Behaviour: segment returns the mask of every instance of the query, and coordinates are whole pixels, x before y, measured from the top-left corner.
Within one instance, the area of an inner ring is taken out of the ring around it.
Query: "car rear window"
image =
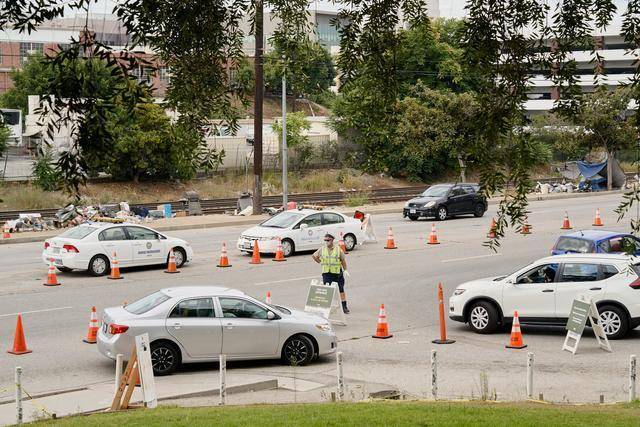
[[[556,245],[556,250],[560,251],[578,253],[593,253],[593,243],[587,240],[571,237],[560,237]]]
[[[161,291],[157,291],[134,302],[125,306],[125,310],[133,314],[141,314],[145,313],[161,304],[171,298],[169,296]]]
[[[80,240],[84,238],[99,228],[88,226],[77,226],[66,231],[58,236],[59,237],[63,238]]]

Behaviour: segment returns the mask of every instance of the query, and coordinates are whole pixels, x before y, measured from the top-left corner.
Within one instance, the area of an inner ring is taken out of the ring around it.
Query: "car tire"
[[[475,217],[479,217],[478,218],[483,216],[485,212],[485,208],[484,204],[480,203],[477,203],[474,208],[474,212],[473,213]]]
[[[419,216],[411,215],[409,215],[408,218],[412,221],[417,221],[419,218]]]
[[[159,342],[155,342],[151,344],[150,349],[153,372],[155,376],[164,376],[172,373],[181,365],[181,354],[179,348],[174,343],[167,341],[161,341]]]
[[[295,254],[295,246],[294,242],[290,239],[283,239],[281,242],[284,257],[286,258],[291,256]]]
[[[446,207],[445,206],[441,206],[437,208],[436,215],[436,219],[440,221],[442,221],[446,220],[448,216],[448,212]]]
[[[492,333],[497,329],[499,321],[499,316],[498,311],[492,303],[485,301],[479,301],[474,303],[473,303],[469,310],[468,319],[469,325],[474,332],[482,334],[487,334]]]
[[[186,262],[186,252],[183,248],[179,247],[174,247],[176,248],[173,248],[174,255],[176,262],[176,266],[177,268],[181,268]],[[170,252],[167,256],[167,264],[170,256]]]
[[[600,316],[600,322],[608,339],[620,339],[627,335],[629,328],[629,320],[627,315],[623,309],[613,305],[604,305],[598,309]]]
[[[108,258],[104,255],[96,255],[90,260],[88,270],[90,274],[96,277],[107,275],[110,270],[110,263]]]
[[[61,272],[67,273],[73,271],[73,269],[66,267],[60,266],[55,267]]]
[[[345,244],[346,250],[349,252],[353,251],[356,248],[357,242],[355,235],[349,233],[345,235],[344,234],[343,240]]]
[[[308,337],[303,335],[294,335],[287,340],[283,346],[281,357],[284,363],[294,366],[302,366],[307,364],[314,359],[315,352],[314,345]]]

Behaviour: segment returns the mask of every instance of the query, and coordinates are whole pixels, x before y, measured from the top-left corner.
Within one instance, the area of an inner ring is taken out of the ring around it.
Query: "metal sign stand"
[[[596,306],[592,299],[590,300],[590,304],[589,319],[597,341],[600,348],[608,352],[612,352],[611,346],[600,322],[600,317]]]
[[[332,323],[338,324],[346,326],[346,317],[342,309],[341,301],[339,295],[339,289],[335,281],[329,285],[320,284],[314,278],[311,282],[304,311],[319,314]],[[336,315],[336,311],[338,315],[338,319],[332,318],[332,314]]]
[[[593,330],[599,347],[608,352],[612,352],[610,344],[600,322],[600,317],[596,306],[593,300],[586,301],[582,298],[574,300],[567,324],[567,334],[564,341],[562,349],[570,352],[573,354],[577,353],[578,346],[585,326],[588,319]]]
[[[329,314],[327,318],[331,323],[338,324],[343,326],[347,325],[346,317],[342,309],[342,303],[340,298],[338,286],[336,282],[332,282],[330,286],[334,288],[333,297]],[[337,312],[338,319],[332,318],[331,315],[333,312],[334,316]]]

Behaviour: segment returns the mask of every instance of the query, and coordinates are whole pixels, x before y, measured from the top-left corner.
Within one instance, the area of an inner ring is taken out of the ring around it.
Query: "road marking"
[[[274,284],[290,282],[298,281],[302,280],[317,279],[321,277],[318,275],[314,275],[316,276],[311,276],[303,277],[288,279],[272,281],[254,283],[254,285],[258,286],[270,284]]]
[[[448,259],[440,261],[443,263],[455,262],[468,260],[477,259],[496,256],[500,256],[503,254],[499,253],[494,253],[496,254],[489,254],[460,258]]]
[[[47,312],[63,310],[70,309],[73,307],[69,306],[67,307],[63,307],[46,309],[38,310],[27,311],[12,313],[6,314],[2,314],[1,313],[0,318],[5,317],[17,316],[19,314],[29,314]]]

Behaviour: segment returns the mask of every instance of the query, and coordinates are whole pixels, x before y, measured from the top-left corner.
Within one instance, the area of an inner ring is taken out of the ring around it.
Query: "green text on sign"
[[[578,300],[574,300],[571,309],[566,327],[567,330],[581,335],[583,332],[587,321],[590,308],[590,304],[587,302]]]

